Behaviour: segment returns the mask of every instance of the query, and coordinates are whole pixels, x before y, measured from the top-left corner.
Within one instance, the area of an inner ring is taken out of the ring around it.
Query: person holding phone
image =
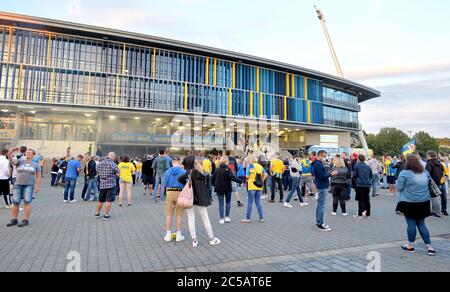
[[[20,159],[13,155],[13,153],[19,151],[18,147],[13,148],[8,151],[8,157],[11,163],[16,166],[17,172],[16,181],[14,187],[14,192],[12,214],[12,220],[7,225],[7,227],[17,226],[22,227],[28,226],[31,213],[31,204],[33,200],[33,196],[38,193],[41,180],[41,166],[37,163],[32,161],[36,153],[32,148],[27,150],[24,158]],[[19,208],[22,201],[24,201],[25,206],[24,211],[24,220],[19,224],[18,220]]]

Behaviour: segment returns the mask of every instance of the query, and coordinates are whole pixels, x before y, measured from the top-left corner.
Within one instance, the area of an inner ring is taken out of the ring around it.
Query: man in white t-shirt
[[[3,196],[5,201],[6,207],[7,208],[11,208],[10,205],[11,205],[10,200],[10,162],[8,158],[7,159],[8,150],[4,149],[0,151],[0,196],[4,195]]]

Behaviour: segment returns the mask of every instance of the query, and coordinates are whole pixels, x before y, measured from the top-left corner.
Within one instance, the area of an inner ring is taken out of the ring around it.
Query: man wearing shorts
[[[28,149],[24,158],[18,159],[11,154],[20,148],[14,147],[8,152],[8,156],[11,163],[16,166],[17,172],[17,176],[14,188],[14,193],[12,213],[12,220],[7,225],[7,227],[17,226],[21,227],[25,227],[29,225],[29,220],[31,212],[31,204],[33,200],[33,196],[38,193],[41,180],[41,169],[40,165],[32,160],[36,154],[35,150]],[[20,205],[23,200],[25,205],[24,212],[24,220],[19,225],[18,217]]]
[[[103,216],[103,220],[106,221],[110,219],[110,215],[111,205],[115,200],[116,195],[117,179],[120,175],[120,172],[117,165],[114,161],[116,157],[115,153],[111,152],[104,160],[97,165],[97,171],[100,181],[100,194],[95,217],[98,218],[97,219],[101,217],[100,213],[103,207],[103,204],[106,203],[105,211],[105,215]]]
[[[172,230],[171,230],[174,212],[176,211],[176,228],[177,232],[176,237],[176,241],[179,242],[184,241],[184,237],[182,234],[182,226],[184,213],[184,209],[177,207],[178,196],[182,190],[183,186],[177,179],[186,173],[186,171],[180,165],[181,162],[179,157],[173,157],[173,167],[166,171],[164,180],[166,184],[167,199],[166,200],[166,236],[164,237],[164,241],[168,242],[172,241]]]

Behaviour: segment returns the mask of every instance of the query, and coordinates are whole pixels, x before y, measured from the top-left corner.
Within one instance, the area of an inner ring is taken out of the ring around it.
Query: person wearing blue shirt
[[[431,216],[431,195],[429,189],[429,182],[431,178],[430,174],[424,168],[417,157],[413,155],[408,155],[406,162],[406,169],[399,174],[397,185],[399,193],[398,203],[396,211],[402,213],[405,217],[407,224],[408,244],[402,247],[402,249],[408,252],[415,252],[415,248],[414,246],[418,229],[421,236],[424,241],[430,256],[436,255],[436,251],[433,249],[429,231],[426,226],[425,219]]]
[[[326,197],[329,191],[329,187],[330,183],[329,181],[330,177],[338,175],[338,171],[334,171],[329,174],[325,169],[323,162],[326,158],[328,152],[321,150],[318,154],[316,160],[312,164],[312,175],[314,178],[318,193],[318,202],[316,211],[317,229],[325,231],[331,231],[331,229],[328,225],[324,224],[324,216],[326,200]]]
[[[79,155],[76,159],[72,159],[68,162],[65,177],[64,201],[64,203],[70,202],[71,203],[76,203],[75,196],[75,189],[79,173],[80,173],[81,169],[80,161],[83,160],[83,156]],[[70,200],[69,198],[70,195]]]

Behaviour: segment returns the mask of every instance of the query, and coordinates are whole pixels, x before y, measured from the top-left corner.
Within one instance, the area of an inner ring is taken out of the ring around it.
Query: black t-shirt
[[[195,156],[188,156],[183,159],[182,164],[183,165],[185,170],[189,172],[190,171],[194,168],[195,160]]]
[[[153,176],[153,167],[152,169],[153,160],[148,159],[144,161],[142,167],[142,174],[145,176]]]

